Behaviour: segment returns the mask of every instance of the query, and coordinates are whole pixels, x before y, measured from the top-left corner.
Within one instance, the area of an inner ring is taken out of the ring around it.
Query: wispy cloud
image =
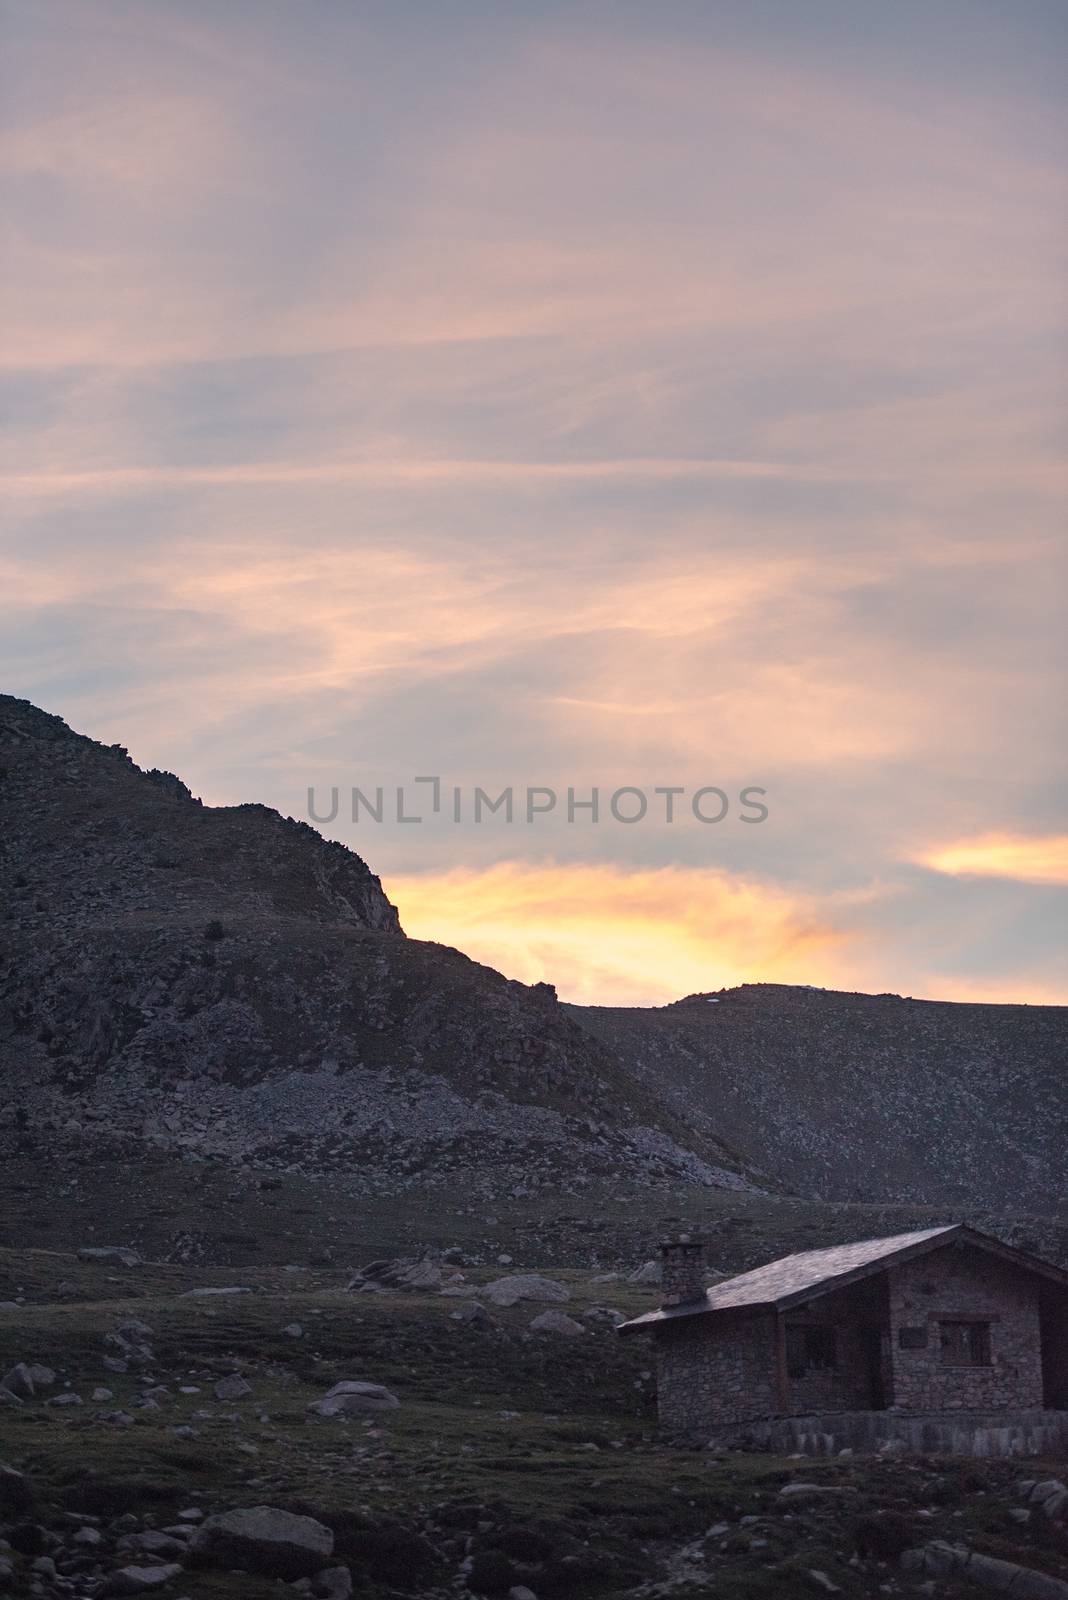
[[[1005,878],[1024,883],[1068,886],[1068,834],[1033,837],[993,833],[932,849],[919,856],[918,862],[936,872],[952,876]]]

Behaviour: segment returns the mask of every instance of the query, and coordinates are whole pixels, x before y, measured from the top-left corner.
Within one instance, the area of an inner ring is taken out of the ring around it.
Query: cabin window
[[[971,1320],[948,1320],[940,1322],[941,1363],[946,1366],[984,1367],[992,1365],[991,1348],[991,1325],[989,1321]]]
[[[786,1329],[787,1365],[790,1378],[801,1378],[812,1371],[834,1371],[837,1367],[837,1343],[835,1331],[832,1327],[788,1325]]]

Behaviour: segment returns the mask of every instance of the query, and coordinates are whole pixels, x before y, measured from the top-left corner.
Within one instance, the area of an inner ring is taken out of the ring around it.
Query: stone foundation
[[[784,1454],[833,1455],[844,1449],[873,1454],[889,1441],[898,1441],[912,1452],[980,1457],[1065,1457],[1068,1453],[1068,1411],[1023,1410],[943,1414],[860,1411],[775,1419],[717,1430],[712,1437],[718,1443],[746,1444]]]

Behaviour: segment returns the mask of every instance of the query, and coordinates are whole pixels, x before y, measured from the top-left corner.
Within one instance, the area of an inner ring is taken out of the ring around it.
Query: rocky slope
[[[663,1009],[567,1008],[574,1019],[614,1049],[626,1065],[696,1131],[712,1129],[796,1192],[828,1199],[980,1206],[1068,1214],[1068,1008],[943,1003],[752,983],[714,995],[695,995]]]
[[[354,853],[261,806],[205,808],[173,775],[141,772],[120,747],[103,747],[21,700],[0,699],[0,795],[4,824],[0,870],[5,918],[0,930],[0,1139],[50,1127],[83,1138],[146,1140],[195,1155],[312,1173],[340,1171],[370,1192],[391,1192],[434,1176],[462,1181],[475,1195],[581,1184],[605,1172],[742,1187],[747,1181],[714,1140],[681,1127],[656,1096],[628,1076],[611,1051],[567,1016],[550,988],[518,985],[444,947],[407,940],[377,878]]]
[[[975,1211],[1068,1217],[1068,1008],[954,1005],[760,985],[644,1010],[563,1007],[549,985],[522,986],[444,946],[406,939],[379,881],[353,852],[262,806],[203,807],[172,774],[141,772],[121,748],[98,745],[26,702],[0,696],[0,1165],[51,1157],[64,1171],[83,1145],[111,1165],[123,1147],[342,1182],[349,1195],[456,1194],[475,1206],[605,1190],[791,1191],[820,1201],[944,1207],[946,1218]]]

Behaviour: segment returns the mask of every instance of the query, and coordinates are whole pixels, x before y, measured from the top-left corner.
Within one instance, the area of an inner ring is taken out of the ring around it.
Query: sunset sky
[[[1068,787],[1065,770],[1066,85],[1068,9],[1061,0],[559,0],[7,0],[3,3],[5,532],[0,554],[2,687],[183,778],[210,804],[261,800],[299,818],[338,785],[344,808],[328,826],[379,872],[407,927],[574,999],[639,1005],[760,978],[954,999],[1068,1002]],[[516,818],[350,821],[347,790],[407,785],[413,811],[430,803],[414,776],[517,793]],[[615,821],[606,801],[618,787],[685,789],[676,820]],[[707,785],[732,798],[722,823],[699,823],[687,797]],[[601,820],[566,819],[567,788],[601,790]],[[745,785],[766,789],[767,821],[746,825],[733,799]],[[557,811],[525,822],[525,787],[555,788]]]

